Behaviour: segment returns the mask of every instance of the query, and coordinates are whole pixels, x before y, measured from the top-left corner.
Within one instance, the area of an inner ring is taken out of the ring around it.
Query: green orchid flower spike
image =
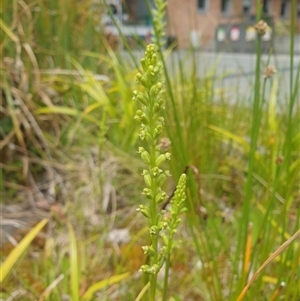
[[[145,56],[141,61],[143,72],[137,74],[136,79],[144,88],[142,92],[134,91],[133,99],[141,103],[141,109],[137,110],[135,118],[142,124],[138,136],[148,144],[148,150],[143,147],[139,147],[138,152],[146,166],[142,173],[146,187],[144,188],[143,193],[149,201],[149,206],[141,205],[136,209],[149,219],[149,231],[151,239],[151,248],[144,248],[144,252],[151,257],[151,265],[145,265],[141,268],[143,272],[153,275],[152,280],[153,284],[156,280],[156,276],[162,265],[163,261],[158,251],[158,237],[161,229],[162,214],[159,212],[158,205],[166,199],[167,195],[162,189],[163,184],[169,175],[169,171],[164,170],[160,167],[165,161],[170,159],[170,153],[161,153],[158,141],[160,135],[163,129],[164,124],[164,120],[161,115],[164,108],[164,101],[161,97],[161,93],[163,86],[160,75],[160,71],[162,67],[159,61],[156,46],[150,43],[146,48]]]
[[[155,300],[157,281],[157,275],[165,262],[166,272],[168,274],[170,257],[174,245],[173,241],[173,237],[180,222],[180,214],[184,211],[185,189],[185,182],[186,176],[182,175],[179,181],[175,195],[171,203],[170,214],[171,218],[168,221],[164,216],[165,211],[160,209],[160,204],[168,198],[167,193],[163,190],[163,186],[166,180],[170,175],[168,170],[163,169],[163,163],[171,159],[171,154],[163,149],[159,142],[159,138],[163,130],[164,124],[164,119],[162,115],[165,105],[162,95],[163,85],[160,73],[162,67],[155,44],[151,44],[146,47],[145,57],[141,59],[142,71],[136,75],[137,82],[143,87],[140,91],[133,91],[133,100],[140,103],[140,109],[138,109],[134,118],[141,124],[139,135],[140,139],[146,141],[147,147],[139,147],[137,151],[146,167],[143,169],[142,174],[146,186],[142,193],[148,201],[148,205],[139,205],[137,211],[141,212],[148,220],[148,226],[151,245],[143,247],[143,251],[149,258],[149,263],[141,267],[141,271],[149,275],[150,283],[150,300]],[[168,280],[168,275],[167,275],[164,282],[164,295],[166,295]],[[159,240],[161,240],[162,245],[159,249]]]

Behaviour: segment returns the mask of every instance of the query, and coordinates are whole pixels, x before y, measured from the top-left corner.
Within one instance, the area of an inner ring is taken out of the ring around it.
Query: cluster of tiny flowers
[[[160,44],[163,47],[165,43],[166,42],[164,38],[165,34],[165,29],[166,23],[165,18],[165,14],[167,3],[167,1],[163,0],[154,0],[155,6],[156,8],[152,10],[153,16],[153,29],[152,33],[153,37],[153,42],[158,45]],[[156,33],[155,34],[154,27],[156,31]]]
[[[170,218],[168,221],[168,226],[167,228],[169,233],[163,237],[166,246],[170,245],[169,251],[170,249],[170,251],[174,248],[173,237],[176,232],[178,227],[181,222],[181,220],[180,215],[187,210],[185,206],[185,202],[186,196],[185,192],[186,188],[186,174],[182,174],[178,182],[176,189],[175,194],[171,202],[171,205],[169,210],[170,214]]]
[[[258,35],[262,36],[266,34],[264,33],[266,33],[268,29],[268,25],[265,21],[261,20],[255,24],[254,27],[255,29],[258,34]]]
[[[162,132],[164,124],[164,119],[161,113],[165,106],[164,101],[161,96],[161,92],[163,87],[160,77],[160,73],[162,66],[159,61],[156,46],[151,44],[146,47],[145,57],[141,59],[142,71],[136,75],[137,82],[143,86],[143,91],[133,91],[133,100],[140,103],[141,109],[137,110],[136,114],[134,118],[141,123],[139,134],[140,139],[145,141],[148,147],[138,147],[138,152],[146,166],[142,173],[146,187],[143,189],[142,194],[149,200],[149,205],[139,205],[137,211],[141,212],[149,221],[149,232],[152,243],[157,240],[159,233],[167,227],[167,223],[163,221],[162,214],[159,210],[158,205],[167,199],[167,194],[163,191],[162,187],[168,176],[170,175],[168,170],[163,170],[161,167],[166,160],[170,160],[171,155],[161,144],[168,145],[167,140],[163,143],[159,143],[159,137]],[[151,265],[143,265],[141,268],[142,271],[149,274],[157,274],[161,267],[163,262],[163,250],[158,250],[157,244],[153,245],[143,247],[144,253],[155,259],[151,260]]]
[[[264,78],[271,78],[277,71],[275,67],[271,65],[270,65],[266,67],[264,71]]]
[[[185,204],[186,194],[185,196],[186,184],[186,174],[182,174],[178,182],[174,197],[171,202],[172,205],[170,209],[170,212],[172,216],[172,225],[171,229],[175,229],[181,221],[180,217],[179,217],[182,213],[186,211]]]

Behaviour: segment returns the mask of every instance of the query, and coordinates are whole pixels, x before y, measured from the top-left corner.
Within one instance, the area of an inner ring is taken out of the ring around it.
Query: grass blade
[[[71,225],[72,224],[68,224],[70,239],[70,276],[72,300],[75,301],[79,301],[79,276],[78,259],[78,255],[76,239],[74,231]]]
[[[4,20],[0,19],[0,27],[13,42],[18,43],[19,43],[19,39],[18,38],[9,28],[3,21]]]
[[[129,272],[114,276],[111,277],[98,282],[89,287],[88,289],[82,297],[83,301],[90,300],[95,292],[104,288],[110,285],[116,284],[117,283],[124,279],[128,278],[130,274]]]
[[[208,128],[218,133],[219,133],[224,136],[236,142],[243,147],[243,149],[247,152],[249,151],[250,147],[249,143],[247,142],[242,138],[224,129],[213,125],[209,125]]]
[[[292,237],[285,242],[268,258],[260,267],[254,274],[242,291],[236,300],[236,301],[240,301],[243,300],[252,283],[253,283],[261,271],[272,261],[280,254],[296,239],[300,236],[300,228]]]
[[[33,240],[47,223],[49,219],[44,219],[38,223],[20,242],[10,253],[6,259],[1,265],[0,270],[0,283],[2,283],[6,278],[12,269],[15,264],[29,246]]]

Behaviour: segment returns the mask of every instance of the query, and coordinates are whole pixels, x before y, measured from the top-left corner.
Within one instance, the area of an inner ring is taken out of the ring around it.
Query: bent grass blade
[[[10,253],[6,259],[1,265],[0,270],[0,284],[4,281],[16,263],[24,253],[29,246],[33,240],[47,223],[49,219],[44,219],[38,223],[20,242]]]

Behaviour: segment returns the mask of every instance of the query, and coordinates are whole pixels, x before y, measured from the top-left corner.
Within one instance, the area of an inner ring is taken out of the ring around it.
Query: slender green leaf
[[[24,253],[29,246],[33,240],[47,223],[49,219],[44,219],[41,221],[32,229],[27,234],[19,243],[10,253],[3,263],[1,264],[0,271],[0,283],[2,283],[6,278],[12,269],[15,264]]]
[[[76,239],[75,234],[73,228],[70,223],[68,224],[70,239],[70,276],[71,288],[72,300],[75,301],[79,301],[79,274],[78,259],[78,255]]]
[[[89,287],[88,289],[82,297],[82,300],[87,301],[85,300],[90,300],[95,292],[100,290],[106,287],[117,283],[129,277],[130,275],[130,273],[129,272],[114,276],[111,277],[98,282]]]

